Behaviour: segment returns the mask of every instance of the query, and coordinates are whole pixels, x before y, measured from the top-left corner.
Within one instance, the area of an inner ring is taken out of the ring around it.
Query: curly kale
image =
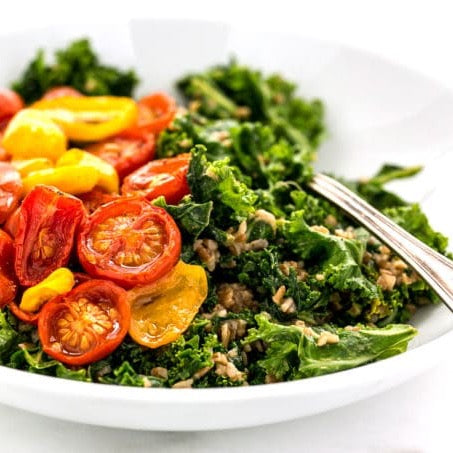
[[[47,64],[43,50],[39,50],[34,58],[25,69],[21,77],[12,84],[12,88],[21,95],[26,104],[36,101],[50,88],[58,86],[70,86],[87,95],[102,95],[131,96],[134,89],[138,82],[135,72],[131,70],[125,71],[101,63],[92,48],[88,39],[82,39],[70,43],[67,48],[56,50],[53,64]]]
[[[359,326],[353,330],[330,326],[316,327],[305,329],[295,326],[287,326],[270,322],[264,315],[257,315],[258,328],[250,330],[248,336],[244,341],[245,345],[261,340],[268,346],[265,352],[258,361],[258,365],[265,370],[267,374],[279,380],[291,380],[322,375],[352,368],[395,355],[405,351],[409,342],[417,333],[416,329],[409,325],[399,324],[388,325],[384,328],[374,328]],[[320,341],[322,335],[330,339],[327,344]]]
[[[253,70],[248,67],[239,65],[236,61],[231,61],[228,65],[216,66],[202,73],[189,75],[179,81],[177,85],[188,99],[194,101],[200,113],[210,118],[216,119],[235,118],[241,120],[257,121],[271,126],[278,139],[283,138],[294,144],[303,148],[309,145],[316,148],[324,138],[325,132],[323,119],[324,113],[322,104],[319,100],[307,101],[296,96],[295,92],[296,86],[276,74],[266,78],[258,71]]]

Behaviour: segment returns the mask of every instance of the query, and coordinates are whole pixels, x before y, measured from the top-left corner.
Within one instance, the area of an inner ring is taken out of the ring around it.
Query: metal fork
[[[396,224],[339,182],[323,174],[316,174],[309,184],[310,188],[338,206],[370,231],[384,243],[393,250],[425,280],[437,294],[449,309],[453,312],[453,262],[429,247]]]

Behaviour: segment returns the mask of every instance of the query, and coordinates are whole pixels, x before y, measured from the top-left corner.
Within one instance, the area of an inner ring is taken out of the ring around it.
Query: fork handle
[[[313,190],[328,199],[342,209],[376,236],[393,250],[425,280],[453,313],[453,262],[441,254],[435,251],[406,231],[339,182],[323,174],[317,174],[308,185]]]

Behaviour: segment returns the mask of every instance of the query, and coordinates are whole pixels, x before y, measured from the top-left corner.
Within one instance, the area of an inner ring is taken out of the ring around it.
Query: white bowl
[[[450,206],[453,129],[453,95],[441,86],[417,74],[367,53],[329,43],[294,36],[246,31],[215,23],[139,20],[122,26],[97,25],[61,26],[0,37],[0,85],[6,85],[17,76],[38,46],[51,49],[64,45],[71,39],[86,35],[90,36],[103,58],[114,64],[136,67],[142,80],[139,94],[157,90],[171,90],[174,79],[191,70],[200,70],[211,64],[225,61],[233,54],[242,62],[267,71],[279,71],[299,84],[301,93],[308,97],[320,97],[326,104],[329,139],[321,148],[318,164],[319,169],[351,177],[369,175],[383,162],[427,165],[426,172],[412,180],[393,185],[402,195],[421,202],[435,226],[453,238],[453,228],[444,207]],[[453,316],[441,305],[421,310],[412,321],[420,331],[407,353],[379,362],[351,370],[320,377],[285,383],[237,388],[203,389],[144,389],[84,383],[42,376],[0,367],[0,402],[38,413],[72,421],[123,428],[167,430],[201,430],[243,427],[276,422],[317,413],[377,394],[414,376],[438,362],[453,349]]]

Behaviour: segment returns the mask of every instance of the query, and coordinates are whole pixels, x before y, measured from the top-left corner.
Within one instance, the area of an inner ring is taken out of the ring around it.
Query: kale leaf
[[[432,248],[442,253],[445,253],[448,245],[448,238],[440,233],[435,231],[430,225],[428,220],[418,204],[413,204],[408,206],[402,206],[387,208],[383,210],[384,214],[388,216],[404,229]]]
[[[186,196],[178,205],[167,205],[164,197],[160,197],[152,201],[154,205],[164,208],[174,219],[182,231],[189,235],[192,240],[197,238],[205,229],[209,224],[211,214],[213,207],[213,201],[208,201],[204,203],[196,203],[192,201],[190,196]]]
[[[214,202],[213,214],[221,216],[225,221],[224,225],[231,222],[231,217],[239,221],[245,219],[255,210],[254,205],[257,199],[256,195],[248,186],[245,179],[237,168],[230,165],[228,159],[219,160],[214,162],[208,162],[206,155],[206,147],[197,144],[192,151],[192,156],[187,178],[193,198],[198,203],[206,203],[210,201]]]
[[[46,64],[44,52],[40,49],[34,58],[25,69],[21,77],[13,83],[12,87],[24,100],[28,104],[38,100],[49,89],[56,86],[72,86],[84,94],[89,95],[102,95],[131,96],[134,89],[139,80],[133,70],[123,71],[113,67],[101,64],[93,50],[88,39],[80,39],[69,44],[67,48],[55,51],[53,64]]]
[[[295,85],[286,81],[276,74],[266,79],[260,72],[232,61],[226,65],[213,67],[201,74],[191,74],[179,81],[178,86],[185,96],[196,103],[199,112],[207,117],[217,119],[233,118],[244,120],[258,121],[271,126],[278,139],[283,138],[303,148],[309,145],[313,147],[318,146],[325,134],[323,119],[324,114],[322,104],[319,100],[311,101],[306,101],[295,96]]]
[[[376,286],[363,275],[360,267],[365,249],[365,245],[361,240],[346,239],[311,229],[306,223],[303,216],[303,211],[296,211],[291,215],[290,220],[283,226],[283,235],[294,252],[316,269],[317,273],[333,288],[340,291],[349,291],[358,293],[365,299],[375,299],[380,296]]]
[[[256,315],[258,328],[249,330],[249,334],[244,340],[244,344],[249,344],[259,340],[263,341],[267,346],[264,356],[258,363],[267,373],[279,379],[291,380],[322,375],[352,368],[374,361],[390,357],[405,351],[409,342],[417,333],[416,329],[411,326],[403,324],[397,324],[389,325],[384,328],[375,328],[358,326],[358,330],[350,330],[331,326],[315,327],[309,329],[272,323],[264,315]],[[339,342],[318,346],[318,341],[325,331],[329,336],[337,334]]]

